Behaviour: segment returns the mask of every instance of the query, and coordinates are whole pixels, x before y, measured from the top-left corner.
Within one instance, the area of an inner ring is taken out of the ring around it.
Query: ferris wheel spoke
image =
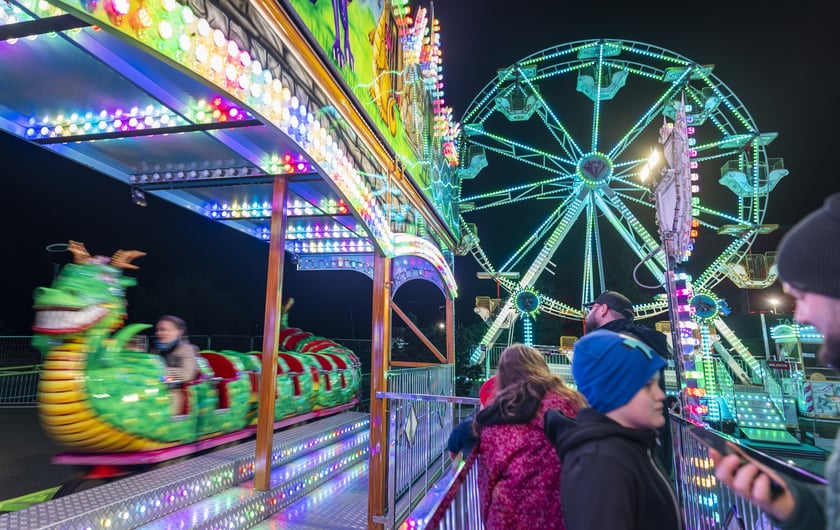
[[[665,281],[666,260],[658,242],[652,237],[632,212],[617,195],[597,194],[595,198],[595,202],[601,212],[634,253],[641,259],[657,281],[661,283]],[[607,204],[607,200],[619,214],[619,217]]]
[[[675,83],[671,83],[649,108],[646,109],[639,118],[608,152],[608,156],[612,159],[617,159],[637,138],[661,112],[664,106],[671,100],[673,96],[679,92],[679,86]]]
[[[493,134],[473,125],[468,125],[464,127],[470,136],[469,143],[482,147],[486,150],[508,157],[544,170],[551,173],[567,174],[574,171],[577,163],[573,160],[560,158],[552,154],[530,146]],[[477,135],[482,134],[488,141],[479,141]],[[496,144],[490,144],[491,139]]]
[[[544,294],[540,295],[540,307],[541,311],[554,316],[576,320],[582,320],[585,316],[585,311],[571,306]]]
[[[597,212],[593,200],[588,200],[586,208],[586,232],[583,253],[584,257],[583,282],[580,302],[582,307],[586,303],[594,299],[596,294],[604,290],[606,284],[605,280],[599,228],[597,221]],[[598,284],[599,288],[596,291],[595,282],[596,270],[598,277]]]
[[[696,207],[700,215],[705,217],[702,219],[696,216],[702,225],[715,230],[719,230],[722,226],[712,224],[711,221],[706,219],[712,217],[717,219],[735,224],[740,224],[744,221],[736,216],[705,206],[701,203]]]
[[[634,192],[642,196],[650,195],[651,190],[650,186],[641,182],[641,172],[637,170],[641,165],[645,163],[645,160],[636,160],[623,164],[628,167],[622,168],[617,163],[616,167],[622,170],[616,171],[612,178],[610,187],[614,191],[619,191],[623,193]],[[650,203],[646,202],[647,205],[653,207]]]
[[[759,363],[749,350],[731,329],[726,324],[720,317],[714,318],[714,325],[716,329],[720,334],[733,348],[746,363],[753,375],[761,378],[762,375]],[[745,383],[750,384],[749,379]]]
[[[476,195],[468,196],[461,199],[461,211],[475,211],[493,207],[506,205],[527,200],[554,198],[559,194],[568,194],[573,188],[573,178],[570,174],[500,190],[492,191]]]
[[[563,206],[564,210],[560,219],[549,236],[545,240],[544,245],[541,249],[537,257],[528,270],[524,274],[520,283],[524,287],[532,287],[541,273],[544,271],[549,262],[568,233],[569,230],[580,215],[583,209],[585,203],[575,195],[569,196]]]
[[[585,202],[570,195],[564,205],[565,207],[561,219],[545,242],[536,259],[523,276],[519,283],[522,288],[531,288],[549,263],[551,258],[582,211]],[[515,314],[513,297],[509,297],[496,316],[482,339],[481,344],[485,346],[493,344],[503,329],[509,325]],[[572,307],[565,308],[573,315],[577,313]],[[473,359],[478,360],[474,354]]]
[[[540,225],[524,242],[502,266],[502,270],[510,270],[515,268],[519,263],[545,236],[548,231],[562,219],[564,210],[569,206],[570,200],[567,196],[565,201],[546,218]]]
[[[748,231],[733,240],[693,283],[696,289],[710,290],[727,277],[727,264],[740,262],[742,258],[746,255],[752,242],[758,234],[758,229]]]
[[[508,297],[498,312],[485,333],[480,342],[481,346],[488,347],[495,343],[501,333],[505,329],[509,329],[515,316],[514,302],[512,297]],[[472,356],[473,361],[477,361],[483,353],[478,355],[474,352]]]
[[[747,109],[736,95],[724,84],[715,82],[711,72],[711,68],[698,68],[694,74],[694,79],[701,79],[704,86],[700,88],[694,88],[689,92],[693,102],[700,106],[695,121],[709,119],[724,135],[731,131],[746,130],[747,134],[757,132],[753,125],[753,121]]]
[[[583,156],[583,152],[574,140],[572,136],[550,109],[547,104],[544,104],[535,111],[540,118],[551,135],[566,155],[570,158],[578,158]]]
[[[583,151],[574,140],[573,136],[563,124],[557,113],[553,110],[534,84],[523,74],[523,82],[529,90],[532,97],[534,97],[539,104],[534,110],[540,117],[549,132],[561,149],[569,159],[577,159],[583,156]]]
[[[461,216],[461,225],[466,235],[466,246],[476,261],[484,271],[492,276],[496,274],[496,270],[491,261],[486,255],[480,245],[478,236],[474,231],[472,225],[468,223]]]

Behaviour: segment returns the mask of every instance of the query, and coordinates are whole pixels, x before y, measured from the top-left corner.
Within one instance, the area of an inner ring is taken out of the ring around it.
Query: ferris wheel
[[[776,281],[772,254],[754,256],[748,251],[758,235],[775,229],[763,222],[770,192],[787,172],[781,158],[768,158],[767,147],[778,134],[760,132],[742,101],[713,74],[714,65],[701,64],[658,46],[625,40],[585,40],[563,44],[537,52],[497,71],[497,75],[478,93],[463,116],[460,167],[463,235],[461,253],[472,253],[486,277],[496,281],[504,295],[476,309],[489,326],[471,361],[475,362],[517,321],[539,312],[581,321],[585,316],[583,305],[611,286],[607,284],[622,263],[635,262],[623,274],[646,275],[653,287],[664,284],[669,261],[662,243],[662,211],[656,208],[655,178],[645,181],[644,174],[659,171],[651,155],[661,151],[661,129],[673,126],[681,114],[690,137],[685,143],[691,180],[690,211],[691,233],[708,258],[698,264],[688,244],[683,258],[693,284],[692,315],[702,329],[704,351],[735,351],[750,362],[752,356],[720,317],[728,313],[726,303],[715,295],[714,288],[727,277],[742,288],[764,288]],[[555,282],[574,283],[570,300],[538,290],[537,282],[544,273],[561,273]],[[638,319],[667,312],[667,298],[653,295],[633,307]],[[502,218],[507,224],[506,230],[486,231],[481,227],[499,223]],[[518,238],[509,239],[513,230],[522,230]],[[721,336],[731,348],[721,346]]]

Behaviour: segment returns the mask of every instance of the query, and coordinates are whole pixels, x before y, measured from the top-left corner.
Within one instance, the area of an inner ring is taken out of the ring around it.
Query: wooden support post
[[[425,335],[408,317],[392,300],[390,304],[391,309],[393,310],[424,344],[442,363],[446,363],[447,361],[437,348]]]
[[[276,389],[278,338],[281,321],[283,271],[284,267],[285,226],[286,222],[285,208],[287,191],[287,178],[283,175],[277,175],[274,180],[271,225],[266,293],[266,304],[264,321],[261,370],[259,389],[259,400],[256,447],[254,489],[264,491],[270,489],[270,480]]]
[[[371,373],[370,378],[371,395],[370,404],[370,440],[369,463],[368,512],[368,530],[379,530],[384,528],[384,524],[375,522],[385,515],[387,488],[388,447],[387,442],[388,413],[386,400],[376,398],[376,392],[387,391],[387,381],[386,377],[390,364],[391,324],[391,259],[380,255],[377,251],[374,256],[372,315]]]

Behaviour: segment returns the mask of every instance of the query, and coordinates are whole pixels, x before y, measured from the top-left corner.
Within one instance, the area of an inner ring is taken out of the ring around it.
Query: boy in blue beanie
[[[671,357],[671,350],[665,334],[635,321],[635,314],[631,300],[619,292],[609,290],[604,292],[591,302],[583,305],[587,310],[585,324],[587,332],[603,329],[619,333],[627,334],[649,346],[665,359]],[[665,413],[665,421],[658,431],[660,444],[657,448],[657,452],[665,469],[669,476],[673,476],[673,453],[669,415]],[[665,373],[663,368],[660,372],[659,384],[661,389],[665,390]]]
[[[545,419],[545,433],[554,446],[562,462],[561,483],[574,486],[561,488],[562,503],[567,530],[609,529],[660,530],[677,530],[682,528],[682,517],[674,490],[654,450],[658,442],[656,430],[665,422],[663,412],[665,395],[659,385],[659,373],[665,364],[661,356],[644,343],[628,335],[606,330],[600,330],[587,334],[575,343],[572,365],[572,373],[579,391],[585,396],[590,406],[579,411],[575,421],[554,410],[548,410]],[[591,505],[597,498],[597,508]]]

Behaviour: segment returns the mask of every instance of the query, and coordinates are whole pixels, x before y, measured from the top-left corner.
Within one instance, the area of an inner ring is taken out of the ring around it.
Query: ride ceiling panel
[[[62,37],[40,37],[32,41],[24,39],[3,51],[15,55],[14,60],[0,62],[0,75],[3,79],[1,116],[24,130],[31,125],[30,120],[41,121],[44,117],[69,116],[74,113],[98,115],[103,110],[123,109],[124,113],[133,108],[167,108],[175,114],[182,115],[199,101],[208,101],[223,95],[176,68],[153,58],[107,33],[86,28],[75,35],[75,42],[98,52],[105,50],[120,61],[107,65],[84,49],[70,43]],[[273,127],[261,125],[224,130],[224,143],[240,147],[248,158],[244,158],[207,134],[177,134],[66,144],[70,150],[86,157],[108,160],[105,164],[128,173],[140,173],[169,167],[199,169],[219,167],[235,167],[258,164],[261,153],[282,154],[292,145]],[[60,148],[52,148],[67,156]]]
[[[249,162],[217,139],[205,133],[182,133],[158,136],[110,139],[73,144],[72,148],[80,154],[101,160],[109,161],[129,174],[147,173],[186,170],[196,170],[248,166]]]
[[[42,36],[33,41],[22,39],[12,46],[5,46],[3,50],[4,60],[0,62],[0,76],[4,80],[0,88],[4,107],[4,117],[22,126],[28,125],[24,120],[29,117],[41,117],[61,113],[143,103],[148,101],[148,95],[130,84],[121,76],[77,47],[70,45],[61,37],[47,38]]]
[[[1,96],[0,116],[6,120],[5,128],[22,136],[34,123],[36,127],[46,118],[90,113],[95,117],[102,111],[154,107],[168,110],[183,117],[185,109],[196,106],[196,102],[225,96],[181,70],[154,58],[111,34],[88,27],[57,36],[40,36],[34,40],[20,39],[12,46],[4,46],[4,57],[14,56],[11,61],[0,61]],[[249,126],[212,130],[197,130],[166,134],[115,137],[62,142],[60,138],[46,138],[37,143],[63,156],[92,167],[128,184],[132,175],[194,170],[208,170],[259,166],[265,172],[269,159],[291,153],[297,155],[287,137],[274,127],[251,122]],[[227,182],[212,185],[209,181],[205,186],[181,190],[151,191],[155,194],[200,213],[206,203],[271,202],[272,184],[248,184],[232,186]],[[338,196],[318,175],[312,175],[320,184],[307,183],[301,191],[307,201],[315,203],[324,195],[337,200]]]
[[[321,227],[321,238],[313,242],[308,234],[287,235],[287,251],[308,253],[321,252],[320,243],[354,241],[347,251],[368,254],[377,244],[368,232],[358,205],[345,203],[337,185],[298,145],[299,130],[286,130],[251,110],[210,78],[181,66],[120,33],[101,30],[74,15],[44,16],[48,8],[34,6],[29,2],[12,2],[0,8],[0,123],[0,129],[131,186],[125,193],[126,206],[154,196],[263,240],[268,239],[274,174],[287,175],[290,227]],[[332,120],[324,118],[338,143],[359,166],[372,199],[384,204],[390,219],[404,223],[401,210],[415,211],[399,190],[364,151],[365,147],[352,129],[333,128]],[[310,79],[291,80],[283,78],[303,102],[311,96]],[[302,75],[311,75],[293,57],[282,55],[281,72],[293,67]],[[235,205],[223,215],[218,214],[220,206]]]

